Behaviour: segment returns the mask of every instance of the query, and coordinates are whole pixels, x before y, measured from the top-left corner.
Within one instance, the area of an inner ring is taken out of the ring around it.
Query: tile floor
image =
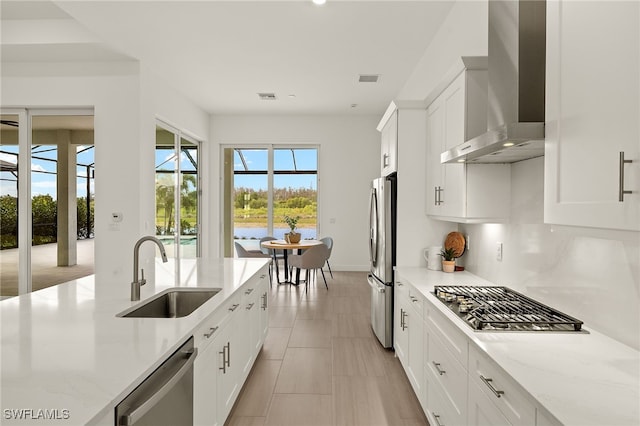
[[[317,284],[312,284],[308,294],[304,294],[304,286],[273,285],[270,296],[270,329],[263,348],[228,420],[226,425],[323,425],[429,425],[424,415],[399,362],[392,351],[383,349],[370,329],[370,294],[365,272],[334,272],[334,280],[326,273],[330,290],[325,289],[321,276]]]

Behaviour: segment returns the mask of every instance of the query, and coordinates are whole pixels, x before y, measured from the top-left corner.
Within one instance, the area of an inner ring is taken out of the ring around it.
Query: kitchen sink
[[[222,290],[219,288],[210,288],[206,289],[198,288],[171,288],[160,293],[147,300],[116,315],[117,317],[138,318],[178,318],[187,316],[193,312],[207,301]]]

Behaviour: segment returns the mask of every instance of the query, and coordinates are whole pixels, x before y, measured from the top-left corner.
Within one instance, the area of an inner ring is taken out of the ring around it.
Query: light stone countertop
[[[406,268],[398,267],[398,275],[422,293],[430,304],[452,321],[464,334],[528,392],[530,396],[542,406],[554,417],[565,425],[587,426],[640,425],[640,352],[589,328],[587,322],[582,327],[589,333],[476,332],[432,294],[435,285],[496,285],[468,272],[445,273],[421,268]]]
[[[130,301],[130,283],[102,282],[93,275],[0,302],[1,373],[0,394],[0,424],[77,425],[91,423],[101,418],[138,385],[187,339],[202,322],[269,262],[265,259],[199,259],[181,262],[182,287],[222,288],[221,292],[209,300],[189,316],[175,319],[120,318],[115,315],[139,302]],[[157,263],[155,284],[147,284],[141,288],[141,302],[166,289],[174,286],[173,265]],[[6,410],[32,409],[34,417],[39,409],[57,410],[58,420],[26,419],[21,421],[13,419],[13,415]]]

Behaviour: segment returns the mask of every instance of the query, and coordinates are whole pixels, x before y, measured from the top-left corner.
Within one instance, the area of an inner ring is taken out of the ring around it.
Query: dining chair
[[[248,250],[243,247],[238,241],[234,242],[236,251],[238,258],[270,258],[268,273],[269,271],[270,285],[271,287],[272,275],[272,267],[273,261],[271,256],[267,253],[263,253],[262,250]]]
[[[316,270],[320,269],[325,285],[328,291],[327,282],[324,273],[322,269],[328,258],[329,254],[329,248],[324,244],[320,244],[305,250],[302,254],[289,256],[289,265],[297,268],[306,270],[305,291],[308,291],[309,282],[310,280],[309,271],[313,271],[314,276],[318,275]]]
[[[331,237],[325,237],[320,239],[321,243],[322,242],[328,247],[329,251],[328,257],[326,263],[332,279],[333,279],[333,276],[331,268],[329,262],[329,258],[330,258],[333,246],[333,238]]]

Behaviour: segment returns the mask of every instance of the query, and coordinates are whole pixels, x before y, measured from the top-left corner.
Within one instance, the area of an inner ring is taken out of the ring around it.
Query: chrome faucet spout
[[[133,280],[131,284],[131,301],[136,301],[140,300],[140,287],[146,283],[144,276],[144,270],[142,270],[142,278],[138,279],[139,261],[139,247],[146,241],[152,241],[158,246],[163,262],[168,262],[165,249],[161,241],[155,237],[151,236],[144,236],[137,241],[134,246]]]

